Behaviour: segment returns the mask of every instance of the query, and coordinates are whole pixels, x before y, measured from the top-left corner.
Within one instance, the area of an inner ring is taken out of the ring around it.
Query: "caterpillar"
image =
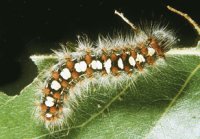
[[[76,98],[84,95],[82,90],[87,87],[90,83],[97,84],[100,82],[104,85],[111,84],[119,84],[120,80],[124,80],[134,78],[135,74],[144,72],[145,68],[156,64],[154,63],[160,58],[165,58],[165,53],[170,50],[172,45],[176,42],[173,31],[167,30],[166,26],[153,25],[138,28],[133,25],[128,19],[123,16],[123,14],[116,11],[115,13],[119,15],[125,22],[129,24],[134,31],[134,35],[120,36],[113,38],[99,36],[98,40],[94,43],[90,42],[87,38],[79,39],[78,42],[78,46],[75,52],[70,52],[66,46],[62,46],[62,50],[54,51],[60,61],[56,65],[55,64],[50,72],[46,74],[44,83],[42,83],[41,88],[38,92],[36,111],[35,114],[37,118],[44,122],[46,128],[51,129],[55,127],[61,127],[66,124],[73,112],[73,103],[77,103]],[[79,84],[83,82],[86,84]]]

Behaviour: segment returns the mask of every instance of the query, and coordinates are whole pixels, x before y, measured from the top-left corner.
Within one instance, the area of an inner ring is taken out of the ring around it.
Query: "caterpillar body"
[[[61,127],[67,122],[70,117],[71,113],[73,113],[72,106],[77,97],[82,95],[81,85],[78,83],[85,81],[87,86],[90,82],[105,84],[112,84],[112,81],[107,78],[111,78],[117,80],[121,80],[120,76],[123,76],[123,80],[127,78],[132,78],[134,74],[142,72],[148,66],[153,66],[157,59],[165,57],[165,54],[175,42],[175,38],[172,31],[166,29],[166,27],[152,26],[149,28],[147,27],[143,30],[141,29],[133,35],[128,36],[124,37],[120,36],[112,39],[108,38],[100,37],[96,43],[92,43],[87,40],[89,39],[83,39],[78,41],[78,47],[76,52],[69,52],[65,45],[61,51],[54,51],[57,56],[59,60],[58,64],[54,65],[53,70],[49,72],[51,73],[45,78],[45,82],[41,85],[43,89],[38,92],[39,96],[38,104],[36,110],[36,117],[40,119],[45,123],[46,127],[50,129],[56,127]],[[105,82],[104,78],[109,80]]]

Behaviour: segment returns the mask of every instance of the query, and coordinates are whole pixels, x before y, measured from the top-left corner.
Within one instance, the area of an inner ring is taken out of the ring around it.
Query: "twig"
[[[171,11],[183,17],[187,20],[188,20],[189,23],[192,24],[192,25],[198,33],[200,37],[200,28],[198,24],[188,15],[187,14],[175,9],[172,7],[168,5],[167,8]]]
[[[138,31],[136,26],[132,23],[125,17],[124,17],[123,13],[119,13],[116,9],[114,13],[122,18],[123,22],[124,21],[129,25],[130,25],[132,29],[136,32]]]

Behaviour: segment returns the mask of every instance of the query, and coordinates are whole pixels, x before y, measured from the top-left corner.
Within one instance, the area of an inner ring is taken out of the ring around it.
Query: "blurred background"
[[[71,0],[61,0],[57,1],[49,0],[1,0],[0,3],[0,77],[0,90],[10,95],[14,95],[19,93],[21,89],[28,85],[37,75],[37,69],[29,57],[34,54],[47,54],[52,53],[50,49],[60,49],[59,42],[64,43],[68,41],[76,42],[77,35],[87,34],[90,39],[95,41],[99,33],[105,35],[109,33],[112,34],[117,30],[122,31],[130,30],[130,27],[114,14],[115,9],[121,12],[131,21],[137,24],[143,20],[161,22],[165,24],[169,24],[169,27],[176,31],[177,36],[180,40],[177,45],[180,47],[189,47],[196,45],[198,38],[197,34],[189,23],[181,17],[167,10],[166,7],[168,5],[187,13],[198,23],[200,23],[200,11],[199,9],[200,1],[196,0],[154,0],[150,1],[144,0]]]

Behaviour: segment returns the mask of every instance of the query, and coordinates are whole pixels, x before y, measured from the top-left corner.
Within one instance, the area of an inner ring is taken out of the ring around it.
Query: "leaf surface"
[[[38,67],[38,75],[31,84],[24,88],[18,96],[8,96],[3,93],[0,93],[0,118],[0,138],[5,139],[20,138],[18,139],[27,138],[67,138],[71,139],[78,138],[84,139],[96,138],[100,139],[109,138],[118,138],[122,139],[133,138],[193,138],[195,139],[200,138],[200,57],[200,49],[191,48],[189,49],[173,49],[167,53],[166,62],[157,66],[149,68],[147,74],[139,76],[135,82],[135,86],[131,83],[122,84],[119,88],[100,89],[96,85],[90,89],[87,97],[80,101],[80,105],[74,113],[71,127],[63,127],[63,129],[52,132],[50,132],[44,128],[43,124],[37,122],[33,115],[35,95],[38,83],[41,79],[41,75],[53,65],[57,62],[54,56],[31,56],[32,59]]]

